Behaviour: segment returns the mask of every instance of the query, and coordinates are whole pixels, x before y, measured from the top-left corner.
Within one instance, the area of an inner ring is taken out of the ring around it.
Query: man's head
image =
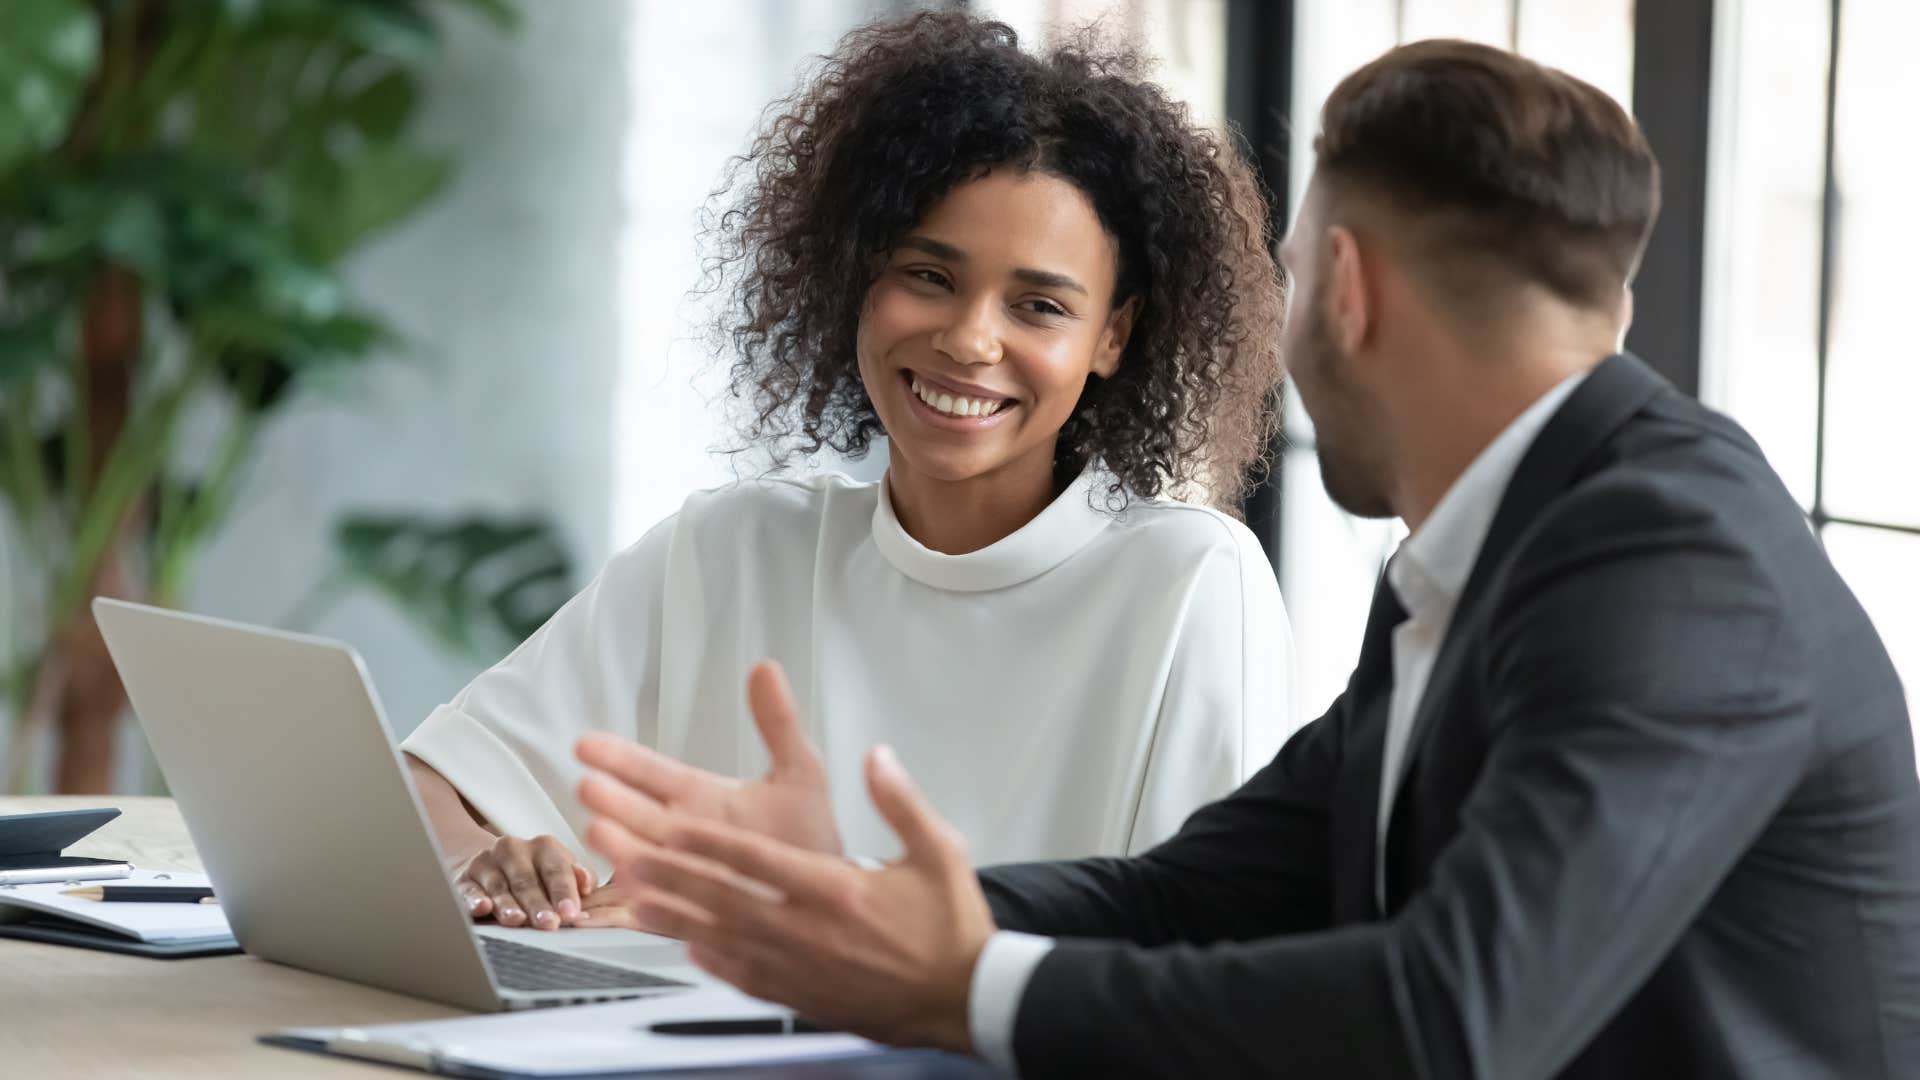
[[[1394,470],[1408,422],[1446,421],[1432,410],[1449,406],[1446,391],[1480,390],[1490,399],[1540,381],[1566,353],[1616,339],[1627,313],[1627,287],[1658,209],[1658,168],[1639,129],[1618,104],[1588,83],[1501,50],[1460,41],[1425,41],[1394,49],[1347,77],[1331,94],[1322,113],[1315,172],[1281,255],[1294,284],[1284,350],[1304,404],[1315,423],[1324,480],[1332,497],[1351,512],[1372,516],[1396,514]],[[1611,350],[1602,343],[1584,362],[1596,361]]]

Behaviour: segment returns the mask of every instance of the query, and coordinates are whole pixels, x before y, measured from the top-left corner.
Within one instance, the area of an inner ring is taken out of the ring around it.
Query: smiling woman
[[[1139,306],[1133,297],[1115,306],[1115,247],[1084,192],[1056,176],[998,168],[947,193],[897,246],[868,292],[855,337],[860,379],[890,439],[889,491],[907,531],[933,550],[955,555],[983,546],[1029,520],[1053,498],[1059,435],[1086,395],[1090,378],[1113,378]]]
[[[590,730],[624,736],[667,784],[684,764],[735,778],[768,769],[776,790],[832,790],[834,829],[792,839],[815,848],[885,854],[895,839],[858,793],[865,750],[884,741],[915,767],[930,797],[988,861],[1139,851],[1170,835],[1193,808],[1230,790],[1273,753],[1292,726],[1291,641],[1274,577],[1252,535],[1228,514],[1165,496],[1202,488],[1230,501],[1273,425],[1281,297],[1255,181],[1233,151],[1143,77],[1136,58],[1086,42],[1029,55],[1005,26],[947,12],[873,24],[852,33],[772,118],[733,172],[713,266],[731,303],[721,325],[748,441],[781,459],[828,447],[856,455],[883,433],[891,449],[884,481],[768,478],[700,493],[607,566],[598,579],[514,653],[427,719],[405,745],[450,866],[477,915],[542,927],[632,920],[627,883],[587,873],[571,745]],[[741,690],[749,668],[768,657],[791,673],[801,731],[823,750],[819,760],[767,756]]]

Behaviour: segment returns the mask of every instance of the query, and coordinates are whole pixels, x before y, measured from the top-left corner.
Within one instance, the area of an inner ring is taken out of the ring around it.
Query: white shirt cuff
[[[969,993],[969,1029],[977,1055],[1009,1076],[1017,1075],[1017,1065],[1014,1054],[1014,1029],[1020,1002],[1034,970],[1056,944],[1052,938],[1000,930],[992,935],[976,961]]]

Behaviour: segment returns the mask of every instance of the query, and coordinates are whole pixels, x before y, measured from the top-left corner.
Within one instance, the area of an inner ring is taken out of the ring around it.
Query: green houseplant
[[[23,787],[29,740],[42,732],[56,740],[55,788],[68,792],[106,789],[124,696],[85,604],[98,594],[169,603],[180,595],[196,552],[232,509],[261,428],[290,397],[376,358],[391,336],[343,285],[341,262],[360,245],[414,213],[444,186],[451,162],[408,132],[422,69],[433,58],[441,19],[461,8],[507,27],[513,15],[505,0],[9,0],[0,45],[0,512],[0,618],[0,687],[13,709],[9,788]],[[544,523],[365,518],[341,523],[335,540],[342,567],[328,585],[357,580],[383,588],[448,644],[480,649],[482,623],[514,636],[538,624],[565,588],[567,560]],[[224,425],[210,452],[187,456],[179,438],[188,414]],[[478,571],[504,554],[513,554],[510,577]]]

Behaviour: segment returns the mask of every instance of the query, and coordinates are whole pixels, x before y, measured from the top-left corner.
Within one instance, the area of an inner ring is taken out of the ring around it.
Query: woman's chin
[[[974,453],[958,453],[933,451],[902,445],[899,441],[889,440],[890,470],[893,475],[910,474],[913,478],[943,484],[958,484],[981,479],[999,470],[1004,463],[996,457]]]

